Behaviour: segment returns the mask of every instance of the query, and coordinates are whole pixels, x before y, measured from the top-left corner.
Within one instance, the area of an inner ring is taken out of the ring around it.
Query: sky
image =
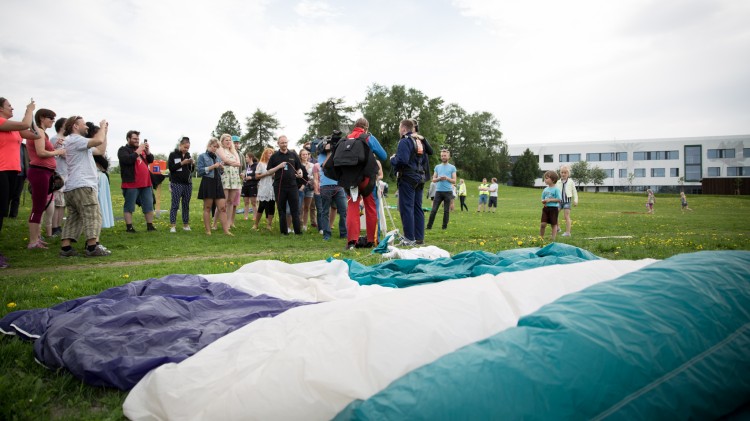
[[[257,109],[276,115],[282,126],[277,135],[285,134],[295,143],[306,131],[305,113],[328,98],[343,98],[349,106],[363,100],[370,85],[404,85],[474,112],[490,112],[499,120],[504,139],[511,145],[541,143],[750,134],[750,1],[742,0],[523,0],[444,0],[318,1],[216,0],[201,2],[165,0],[4,0],[0,56],[0,96],[9,99],[16,111],[13,119],[20,119],[30,98],[61,116],[81,115],[94,122],[109,120],[108,156],[115,156],[128,130],[139,130],[155,153],[169,153],[182,135],[192,138],[191,152],[202,152],[222,113],[232,110],[246,132],[245,120]]]

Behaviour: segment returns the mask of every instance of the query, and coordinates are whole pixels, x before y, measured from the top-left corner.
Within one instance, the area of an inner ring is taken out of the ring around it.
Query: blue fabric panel
[[[352,402],[336,419],[407,419],[412,420],[499,419],[714,419],[738,410],[750,400],[750,251],[713,251],[681,255],[651,265],[643,269],[566,296],[521,319],[518,326],[449,354],[402,377],[368,400]]]
[[[21,329],[42,335],[34,344],[35,358],[49,368],[65,367],[75,376],[92,385],[109,386],[125,390],[132,388],[148,371],[165,363],[182,361],[217,339],[259,318],[276,316],[291,308],[307,304],[286,301],[261,295],[253,297],[222,283],[212,283],[201,277],[192,275],[172,275],[162,278],[134,282],[107,290],[98,295],[70,301],[50,308],[11,313],[6,317]]]

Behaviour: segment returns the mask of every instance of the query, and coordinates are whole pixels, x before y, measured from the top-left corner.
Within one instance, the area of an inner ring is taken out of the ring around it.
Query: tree
[[[607,177],[607,173],[601,168],[595,165],[590,171],[590,181],[596,186],[604,185],[604,181]]]
[[[304,114],[307,116],[306,121],[309,124],[305,140],[309,140],[321,136],[330,135],[333,130],[347,131],[353,123],[352,119],[347,116],[355,112],[355,106],[345,106],[343,98],[330,98],[327,100],[317,104],[312,107],[311,111]]]
[[[234,136],[241,136],[241,127],[239,122],[231,110],[223,113],[220,118],[218,123],[215,129],[210,136],[218,138],[224,134],[228,134]]]
[[[258,108],[252,115],[246,119],[247,134],[241,137],[240,141],[242,150],[244,152],[249,150],[257,156],[260,156],[264,148],[273,144],[275,131],[279,129],[280,125],[279,121],[275,118],[273,114],[269,114],[262,111]]]
[[[631,193],[633,190],[633,184],[635,180],[635,174],[631,172],[632,173],[628,173],[627,179],[629,184],[629,189]]]
[[[583,186],[591,182],[591,174],[588,165],[587,161],[579,161],[571,165],[571,169],[570,178],[574,180],[576,186]]]
[[[540,170],[541,172],[538,161],[538,157],[533,154],[530,149],[527,148],[524,152],[518,159],[514,165],[512,171],[512,176],[514,185],[520,187],[534,187],[534,181],[537,177]]]

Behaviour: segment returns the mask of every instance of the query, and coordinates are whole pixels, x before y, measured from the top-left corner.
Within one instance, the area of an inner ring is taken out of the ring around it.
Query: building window
[[[684,146],[685,166],[685,181],[700,181],[702,176],[702,164],[701,151],[702,147],[700,145]]]
[[[750,158],[750,148],[743,148],[743,158]]]
[[[606,173],[606,178],[614,178],[614,169],[604,169],[605,175]]]
[[[668,160],[679,159],[679,151],[647,151],[645,152],[633,152],[633,160]]]
[[[735,149],[707,149],[707,157],[710,159],[731,158],[735,158]]]
[[[637,168],[634,170],[634,174],[636,178],[641,178],[646,177],[646,169],[644,168]]]
[[[633,155],[633,160],[638,161],[642,160],[646,160],[647,153],[645,152],[634,152]]]
[[[675,160],[679,159],[679,151],[667,151],[667,158],[665,159],[671,160]]]
[[[613,161],[615,158],[615,153],[587,153],[586,158],[587,161],[592,162],[609,161]]]
[[[620,152],[616,153],[616,160],[619,161],[627,161],[627,152]]]
[[[745,176],[750,175],[750,167],[746,166],[744,167],[727,167],[727,176],[736,177],[741,176]]]
[[[665,177],[665,169],[663,168],[652,168],[651,171],[651,177]]]
[[[624,179],[628,178],[628,176],[627,169],[619,169],[619,178],[624,178]]]
[[[670,177],[679,177],[679,168],[670,168]]]
[[[711,177],[720,177],[721,175],[720,171],[720,167],[709,167],[707,168],[708,172],[708,176]]]
[[[579,154],[560,154],[559,157],[559,162],[579,162],[580,160],[581,155]]]
[[[544,162],[547,163],[552,163],[553,161],[553,155],[544,155]]]

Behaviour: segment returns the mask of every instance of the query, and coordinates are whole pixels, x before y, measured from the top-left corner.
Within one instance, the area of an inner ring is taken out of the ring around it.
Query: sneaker
[[[404,239],[403,238],[399,244],[398,242],[398,246],[403,247],[411,247],[417,245],[416,241],[412,240]]]
[[[176,233],[176,227],[171,227],[170,229],[170,233]]]
[[[323,239],[325,241],[330,241],[331,237],[329,236],[324,236]]]
[[[126,232],[131,233],[136,233],[136,229],[135,231],[134,227],[131,227],[126,229]]]
[[[418,245],[422,245],[424,244],[424,240],[415,240],[415,244]]]
[[[319,230],[319,234],[322,234],[320,235],[324,234],[324,232],[321,228],[321,230]]]
[[[346,246],[345,249],[346,250],[354,250],[356,247],[356,241],[348,241]]]
[[[93,249],[95,250],[91,251],[86,250],[85,255],[85,257],[99,257],[108,256],[112,253],[111,252],[100,245],[98,245]]]
[[[147,228],[147,231],[157,231],[155,227],[153,225],[149,225]]]
[[[566,232],[561,235],[565,237],[570,237],[571,235],[572,234]]]
[[[61,258],[62,257],[73,257],[78,256],[78,252],[75,249],[71,248],[71,249],[67,251],[61,250],[59,254]]]
[[[55,227],[57,228],[53,228],[52,235],[52,237],[60,237],[62,233],[62,228],[60,227]]]
[[[184,226],[183,229],[183,231],[191,231],[191,228],[188,226]]]

